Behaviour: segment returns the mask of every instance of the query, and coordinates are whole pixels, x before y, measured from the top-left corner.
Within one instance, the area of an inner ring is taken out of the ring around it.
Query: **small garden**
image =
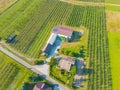
[[[61,47],[59,51],[59,53],[65,55],[78,58],[79,57],[85,58],[86,57],[87,49],[87,42],[88,44],[87,39],[88,35],[87,34],[88,32],[86,28],[81,26],[81,32],[80,30],[74,31],[71,39],[70,42],[63,42]]]
[[[76,66],[72,66],[70,72],[68,72],[60,68],[58,65],[60,59],[57,58],[57,59],[53,57],[52,56],[50,63],[49,61],[50,69],[50,76],[56,80],[60,81],[61,83],[69,86],[70,87],[72,87],[72,85],[74,81],[74,76],[76,73]]]

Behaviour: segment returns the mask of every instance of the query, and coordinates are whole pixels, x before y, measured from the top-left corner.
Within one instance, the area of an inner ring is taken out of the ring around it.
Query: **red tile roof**
[[[73,30],[69,28],[63,27],[56,27],[54,28],[54,32],[56,32],[58,34],[63,35],[68,37],[72,37],[71,36],[73,32]]]
[[[71,66],[72,65],[75,63],[73,59],[69,58],[67,59],[61,59],[59,62],[60,69],[61,68],[67,70],[69,73]]]
[[[48,86],[41,82],[38,82],[33,89],[34,90],[52,90],[52,88]]]

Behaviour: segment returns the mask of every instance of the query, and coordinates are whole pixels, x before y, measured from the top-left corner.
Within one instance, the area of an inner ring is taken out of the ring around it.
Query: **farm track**
[[[103,5],[112,6],[120,6],[120,4],[116,4],[108,3],[98,2],[94,2],[90,1],[92,2],[88,1],[80,1],[68,0],[60,0],[64,2],[65,2],[76,5],[87,6],[105,6]]]

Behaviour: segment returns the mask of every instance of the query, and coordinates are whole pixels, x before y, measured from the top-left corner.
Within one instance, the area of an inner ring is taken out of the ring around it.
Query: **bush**
[[[34,63],[36,65],[44,64],[44,60],[35,60]]]
[[[71,74],[74,75],[77,73],[77,69],[76,66],[72,66],[71,69]]]
[[[0,38],[0,42],[2,40],[1,36]]]

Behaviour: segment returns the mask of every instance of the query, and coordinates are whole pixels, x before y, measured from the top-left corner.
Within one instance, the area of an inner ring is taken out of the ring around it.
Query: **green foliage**
[[[59,50],[59,53],[63,54],[74,57],[80,57],[85,58],[85,51],[84,46],[79,46],[78,44],[78,46],[66,48],[63,48]]]
[[[35,60],[34,63],[36,65],[44,64],[44,60]]]
[[[1,36],[0,38],[0,42],[2,40]]]
[[[50,60],[49,65],[51,66],[56,64],[55,59],[53,56]]]
[[[81,13],[81,9],[82,10],[85,8],[81,6],[82,7],[75,5],[72,11],[72,13],[71,13],[69,18],[68,19],[66,24],[71,26],[78,27],[81,25],[81,20],[83,17],[83,13]]]
[[[65,84],[67,84],[71,86],[74,80],[74,76],[76,73],[76,66],[74,66],[71,68],[71,72],[67,72],[66,70],[60,69],[60,68],[57,63],[58,63],[59,60],[57,60],[53,57],[52,56],[50,63],[49,62],[50,68],[50,76],[51,76],[56,79]],[[69,80],[69,78],[70,78],[70,79]]]
[[[26,68],[20,64],[15,62],[14,61],[14,60],[0,52],[0,79],[1,77],[0,83],[1,87],[0,85],[0,90],[5,90],[9,88],[9,90],[16,90],[17,87],[19,90],[20,90],[23,84],[23,82],[27,80],[28,78],[32,73],[31,71],[30,71]]]
[[[77,69],[76,66],[72,66],[71,69],[70,73],[73,75],[75,75],[77,73]]]

